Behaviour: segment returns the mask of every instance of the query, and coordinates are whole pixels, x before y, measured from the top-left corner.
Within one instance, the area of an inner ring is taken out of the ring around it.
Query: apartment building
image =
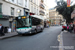
[[[40,0],[39,7],[40,7],[39,14],[39,15],[44,16],[45,14],[44,10],[45,12],[44,0]]]
[[[44,14],[45,19],[49,20],[49,7],[47,5],[47,1],[49,0],[44,0],[44,2],[45,10],[44,8],[45,16]]]
[[[43,19],[45,15],[45,19],[48,15],[47,9],[48,11],[46,4],[43,3],[46,1],[42,0],[0,0],[0,23],[5,27],[9,27],[13,30],[11,31],[15,31],[15,23],[14,18],[20,16],[31,14],[30,15],[36,14],[34,15],[41,15],[41,16]]]
[[[41,0],[30,0],[29,3],[30,3],[29,7],[30,11],[30,15],[35,15],[33,14],[38,15],[39,15],[39,1]]]
[[[52,26],[53,25],[58,24],[56,25],[61,24],[62,20],[63,20],[63,16],[59,14],[56,10],[57,9],[53,9],[49,11],[49,17],[51,21]]]
[[[0,0],[0,23],[5,27],[9,27],[13,30],[11,31],[15,31],[15,26],[14,17],[21,16],[19,15],[24,15],[27,10],[29,10],[29,0]]]

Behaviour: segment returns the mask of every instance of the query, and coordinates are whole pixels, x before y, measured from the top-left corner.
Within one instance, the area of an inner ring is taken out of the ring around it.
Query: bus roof
[[[30,15],[33,17],[44,20],[44,17],[42,16],[34,15]]]

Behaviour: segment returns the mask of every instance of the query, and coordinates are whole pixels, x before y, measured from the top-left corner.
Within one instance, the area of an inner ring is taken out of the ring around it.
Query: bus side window
[[[29,17],[29,25],[31,28],[31,19]]]

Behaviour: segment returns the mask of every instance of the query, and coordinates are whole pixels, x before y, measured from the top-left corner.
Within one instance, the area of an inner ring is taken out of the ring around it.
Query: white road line
[[[62,36],[63,32],[61,32],[60,35],[59,47],[59,50],[64,50],[63,41],[63,34]]]

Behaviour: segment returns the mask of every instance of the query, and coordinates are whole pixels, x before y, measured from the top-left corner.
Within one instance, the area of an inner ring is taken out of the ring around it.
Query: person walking
[[[69,32],[72,33],[71,27],[72,28],[70,23],[69,25]]]
[[[3,28],[2,24],[0,24],[0,36],[4,36],[4,31],[3,33],[4,30],[4,26]]]
[[[69,25],[67,25],[67,31],[69,31]]]
[[[74,35],[75,33],[75,24],[73,30],[74,28]]]
[[[74,25],[75,24],[71,23],[71,29],[73,32]]]

